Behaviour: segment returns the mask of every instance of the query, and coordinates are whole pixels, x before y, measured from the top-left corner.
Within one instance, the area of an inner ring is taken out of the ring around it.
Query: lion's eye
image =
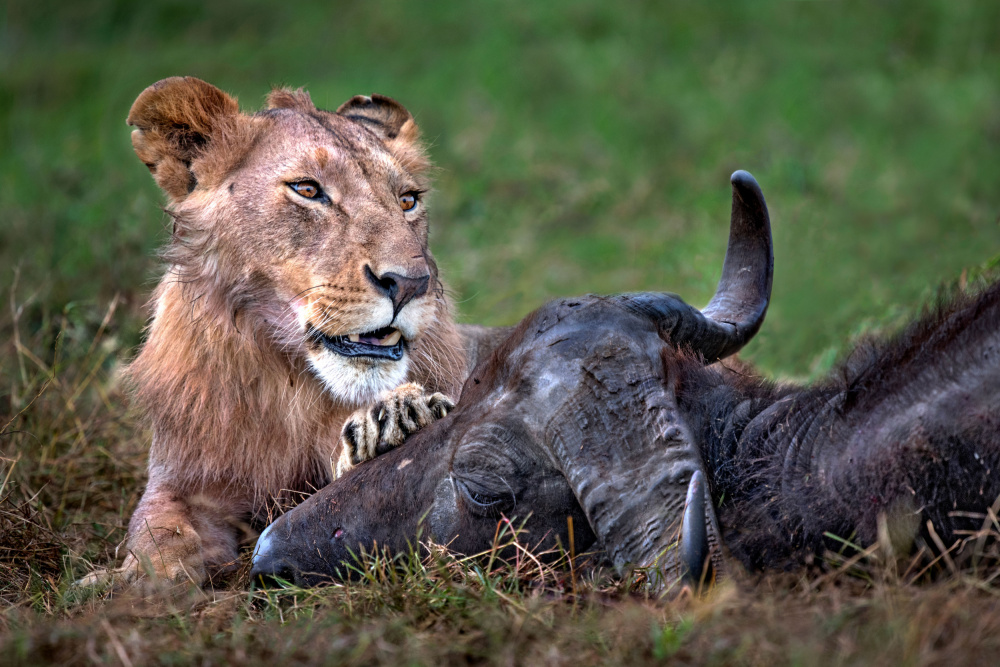
[[[289,183],[288,186],[295,192],[301,196],[310,199],[317,199],[322,197],[323,192],[318,183],[310,180]]]
[[[414,192],[408,192],[399,196],[399,202],[401,207],[404,212],[409,212],[415,208],[419,200],[418,193]]]

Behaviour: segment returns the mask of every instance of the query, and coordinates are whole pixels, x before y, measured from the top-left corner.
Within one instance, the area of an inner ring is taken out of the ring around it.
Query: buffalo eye
[[[415,209],[419,200],[419,192],[412,191],[400,195],[398,199],[402,210],[405,212],[409,212]]]
[[[490,489],[481,484],[469,479],[456,479],[456,484],[462,495],[469,509],[474,513],[491,517],[498,517],[502,514],[511,510],[516,505],[514,495],[507,489],[500,491]]]
[[[296,193],[304,198],[317,200],[325,198],[325,194],[317,182],[310,180],[306,180],[296,182],[288,183],[288,186]]]

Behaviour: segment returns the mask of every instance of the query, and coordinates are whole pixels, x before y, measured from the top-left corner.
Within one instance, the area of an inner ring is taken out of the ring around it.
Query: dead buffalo
[[[951,543],[961,529],[976,530],[1000,489],[1000,283],[930,314],[886,345],[862,345],[833,379],[811,387],[773,386],[737,363],[705,365],[733,354],[757,332],[768,306],[773,262],[768,214],[761,191],[749,173],[735,172],[729,246],[717,294],[701,313],[671,294],[636,294],[561,300],[546,305],[525,319],[491,357],[472,372],[454,412],[392,451],[352,470],[273,523],[258,540],[252,577],[277,577],[305,585],[340,577],[358,549],[406,549],[420,534],[466,554],[489,549],[501,517],[523,523],[532,547],[570,544],[569,525],[577,550],[599,549],[616,565],[654,566],[670,581],[686,571],[700,572],[710,542],[718,541],[748,568],[786,567],[830,546],[831,535],[870,545],[882,534],[901,552],[921,538],[929,544]],[[705,505],[700,487],[704,475],[713,502]]]

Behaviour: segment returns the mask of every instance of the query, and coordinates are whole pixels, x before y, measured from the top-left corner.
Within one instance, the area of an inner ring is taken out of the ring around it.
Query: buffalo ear
[[[240,114],[237,100],[219,89],[195,77],[172,77],[157,82],[143,91],[132,105],[127,120],[128,124],[136,128],[132,133],[132,141],[135,152],[146,165],[163,191],[173,200],[182,199],[193,189],[197,182],[191,170],[191,163],[203,154],[207,148]]]
[[[419,129],[410,112],[400,103],[389,97],[374,94],[370,96],[356,96],[341,105],[337,110],[338,115],[359,123],[375,134],[406,168],[414,172],[420,172],[430,167],[419,139]]]

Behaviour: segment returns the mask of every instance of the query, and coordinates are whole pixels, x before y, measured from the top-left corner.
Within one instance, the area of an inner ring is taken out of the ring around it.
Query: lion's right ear
[[[411,114],[403,105],[391,98],[382,95],[374,94],[370,96],[355,96],[340,106],[335,113],[341,116],[362,124],[376,135],[407,169],[414,173],[419,173],[430,167],[419,139],[419,130]]]
[[[239,113],[238,103],[235,99],[212,85],[193,77],[172,77],[157,82],[142,92],[132,106],[127,119],[128,124],[136,128],[132,133],[132,142],[136,153],[149,169],[157,183],[172,200],[179,200],[192,191],[197,182],[190,165]]]

